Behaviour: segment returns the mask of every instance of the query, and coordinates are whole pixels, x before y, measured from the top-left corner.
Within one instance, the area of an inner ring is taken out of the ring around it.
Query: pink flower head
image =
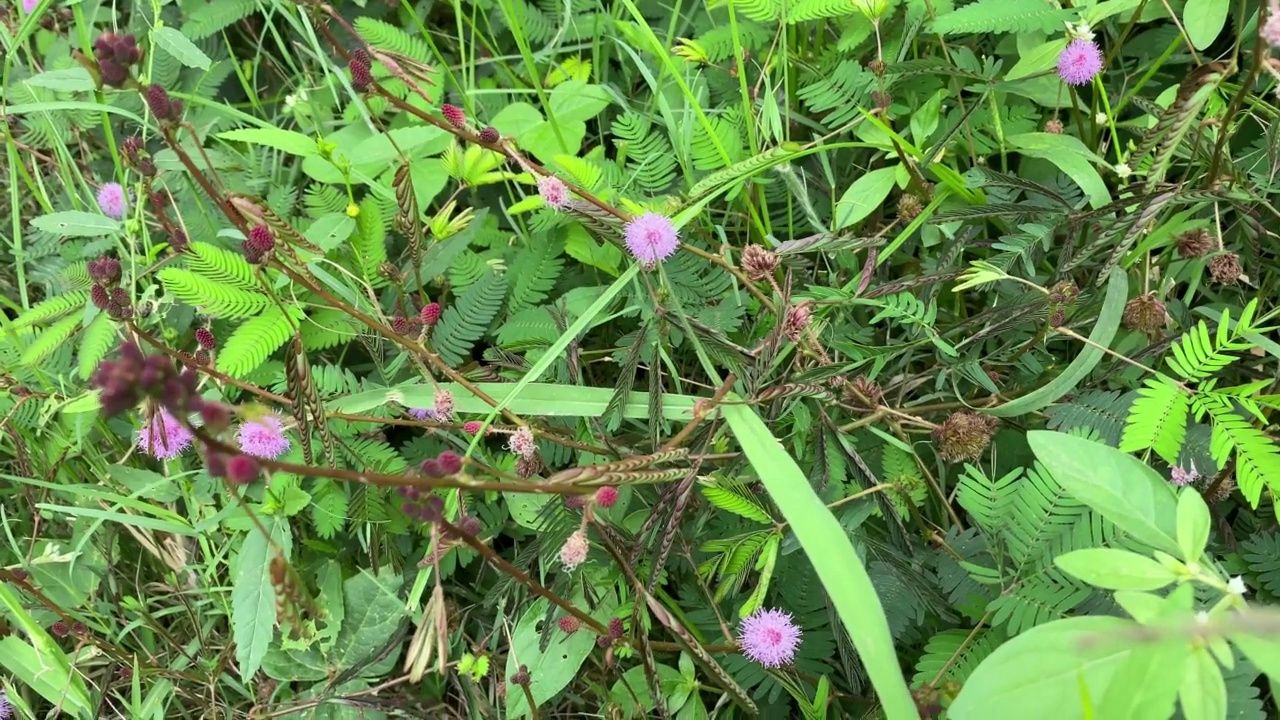
[[[434,408],[412,408],[408,410],[408,414],[414,419],[420,421],[426,421],[431,419],[435,416],[435,412]]]
[[[1070,42],[1058,57],[1057,70],[1059,75],[1064,82],[1074,86],[1079,86],[1087,84],[1101,71],[1103,64],[1103,57],[1100,49],[1094,42],[1084,39],[1075,39]]]
[[[560,550],[560,560],[566,570],[571,571],[577,568],[586,560],[590,546],[584,530],[579,529],[568,538]]]
[[[139,432],[137,440],[140,450],[158,459],[167,460],[175,458],[191,446],[193,434],[185,427],[167,409],[163,409],[155,413],[150,420]]]
[[[241,451],[254,457],[273,459],[278,457],[290,449],[290,441],[283,433],[281,421],[274,415],[266,415],[257,419],[244,422],[240,427],[238,433],[238,440]]]
[[[679,234],[670,219],[657,213],[647,212],[633,218],[625,227],[624,233],[626,245],[634,257],[646,268],[651,268],[672,255],[679,245]]]
[[[531,430],[526,426],[521,426],[510,437],[507,444],[509,449],[513,452],[522,457],[531,457],[536,451],[536,444]]]
[[[741,622],[739,642],[742,652],[747,658],[766,667],[775,668],[791,663],[801,639],[801,630],[793,623],[790,613],[777,609],[759,609]]]
[[[126,199],[123,187],[119,183],[111,182],[103,185],[100,189],[97,196],[97,202],[101,211],[107,216],[117,219],[122,218],[125,212]]]
[[[1193,461],[1189,470],[1185,470],[1180,466],[1173,467],[1171,471],[1170,481],[1175,485],[1180,487],[1192,484],[1196,482],[1200,479],[1200,475],[1195,467]]]
[[[1262,29],[1261,33],[1263,40],[1273,48],[1280,49],[1280,3],[1272,0],[1268,19]]]
[[[455,401],[451,392],[445,389],[439,389],[434,393],[433,403],[434,401],[433,413],[435,418],[442,421],[448,421],[452,419],[454,415]]]
[[[537,185],[540,196],[548,207],[554,210],[563,210],[569,202],[569,191],[567,185],[557,177],[549,175],[539,179]]]
[[[26,14],[31,15],[41,0],[23,0],[23,9]]]

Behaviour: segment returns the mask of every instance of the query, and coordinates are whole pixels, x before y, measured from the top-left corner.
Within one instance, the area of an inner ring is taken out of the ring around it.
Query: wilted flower
[[[1273,48],[1280,49],[1280,3],[1272,0],[1268,19],[1262,28],[1261,33],[1263,40]]]
[[[1204,256],[1214,249],[1215,244],[1209,230],[1202,228],[1182,232],[1176,239],[1176,246],[1179,254],[1187,258],[1196,258]]]
[[[750,244],[743,249],[740,264],[747,276],[753,280],[761,280],[773,274],[780,264],[780,258],[773,252],[758,244]]]
[[[1239,257],[1236,253],[1226,252],[1213,256],[1208,260],[1207,265],[1211,276],[1214,281],[1222,284],[1235,285],[1244,272]]]
[[[589,549],[589,543],[584,530],[579,529],[568,538],[561,549],[559,555],[561,563],[567,571],[572,571],[582,564],[586,560]]]
[[[1081,39],[1075,39],[1070,42],[1058,57],[1057,71],[1062,80],[1070,85],[1079,86],[1087,84],[1101,71],[1103,64],[1103,57],[1101,51],[1096,44],[1089,40]]]
[[[992,417],[962,411],[951,415],[933,431],[933,438],[940,456],[947,462],[955,462],[977,459],[988,446],[993,435],[998,421]]]
[[[238,433],[238,439],[240,448],[243,452],[256,457],[274,459],[287,452],[290,447],[290,442],[283,432],[281,420],[273,415],[265,415],[254,420],[244,422],[240,427]]]
[[[787,308],[783,323],[782,333],[794,342],[798,342],[802,333],[809,323],[811,316],[810,306],[808,302],[802,302]]]
[[[1045,132],[1052,134],[1061,134],[1064,129],[1064,125],[1060,119],[1056,118],[1052,118],[1046,122],[1044,129]]]
[[[793,622],[790,613],[777,609],[766,609],[760,608],[741,622],[739,642],[743,654],[749,659],[766,667],[775,668],[792,663],[801,639],[802,632]]]
[[[144,452],[158,459],[167,460],[175,458],[191,446],[193,434],[177,420],[167,409],[161,408],[138,433],[138,447]]]
[[[8,720],[13,717],[13,707],[7,696],[7,692],[0,689],[0,720]],[[24,5],[33,5],[39,0],[25,0]],[[28,14],[32,10],[27,7]]]
[[[633,218],[624,228],[625,243],[632,255],[646,268],[651,268],[672,255],[679,245],[679,235],[671,220],[662,215],[650,211]]]
[[[124,189],[119,183],[111,182],[103,185],[97,195],[97,202],[100,209],[105,215],[117,219],[123,218],[126,202]]]
[[[452,393],[448,390],[441,388],[436,391],[434,397],[434,405],[433,409],[435,418],[442,421],[448,421],[452,419],[454,415],[455,402]]]
[[[1129,329],[1141,332],[1150,337],[1158,337],[1166,324],[1168,316],[1165,304],[1155,296],[1155,292],[1149,292],[1131,299],[1125,306],[1123,316],[1124,325]]]

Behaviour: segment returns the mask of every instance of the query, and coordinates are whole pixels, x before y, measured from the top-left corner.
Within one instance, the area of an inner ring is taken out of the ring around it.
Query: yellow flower
[[[360,209],[358,205],[354,203],[350,203],[346,209],[346,213],[349,217],[356,218],[360,213]]]

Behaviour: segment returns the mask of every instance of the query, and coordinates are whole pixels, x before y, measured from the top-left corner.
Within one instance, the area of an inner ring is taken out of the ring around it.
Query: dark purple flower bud
[[[442,477],[444,474],[438,460],[429,458],[422,462],[421,469],[422,473],[430,477]]]
[[[497,143],[500,140],[501,136],[498,130],[491,126],[486,126],[479,134],[479,138],[481,142],[489,144]]]
[[[92,286],[90,293],[90,298],[95,307],[101,310],[105,310],[108,306],[110,302],[110,298],[107,290],[102,286],[96,284]]]
[[[195,330],[195,338],[201,349],[208,350],[215,350],[216,342],[214,335],[208,328],[200,327]]]
[[[461,470],[463,464],[462,459],[458,454],[451,451],[443,451],[438,457],[436,461],[443,475],[450,476],[458,474]]]
[[[260,465],[257,459],[247,455],[240,454],[232,457],[226,462],[226,478],[237,484],[249,484],[258,478],[260,471]]]

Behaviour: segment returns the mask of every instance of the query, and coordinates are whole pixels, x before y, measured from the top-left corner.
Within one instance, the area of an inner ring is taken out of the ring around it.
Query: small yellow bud
[[[354,218],[358,217],[360,213],[360,209],[358,205],[354,203],[350,203],[346,209],[346,213],[349,217]]]

